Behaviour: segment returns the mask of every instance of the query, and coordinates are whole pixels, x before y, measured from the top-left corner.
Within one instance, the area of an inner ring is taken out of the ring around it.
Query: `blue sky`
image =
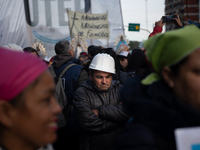
[[[141,41],[147,39],[149,34],[147,31],[141,30],[138,32],[128,31],[128,27],[125,27],[130,23],[140,23],[140,28],[147,29],[151,32],[153,31],[153,28],[155,24],[155,21],[158,21],[164,15],[165,1],[166,0],[121,0],[121,5],[123,17],[123,21],[125,28],[125,34],[130,41]],[[146,2],[147,4],[147,14],[146,11]],[[148,23],[148,24],[146,23],[147,21]]]

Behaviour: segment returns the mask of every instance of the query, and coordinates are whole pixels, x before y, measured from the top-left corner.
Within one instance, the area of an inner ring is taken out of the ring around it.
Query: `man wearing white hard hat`
[[[119,91],[121,86],[119,83],[112,81],[112,75],[115,74],[115,64],[114,60],[111,56],[107,54],[102,53],[96,55],[93,59],[89,67],[90,70],[89,79],[78,88],[75,93],[74,100],[75,113],[78,124],[81,130],[80,132],[79,141],[80,150],[84,150],[88,149],[93,150],[111,150],[115,149],[116,140],[121,131],[123,124],[127,121],[128,117],[124,111],[120,101],[119,100]]]

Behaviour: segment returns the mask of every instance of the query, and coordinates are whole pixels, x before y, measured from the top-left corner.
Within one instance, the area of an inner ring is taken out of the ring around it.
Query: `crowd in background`
[[[27,47],[23,49],[16,44],[5,44],[0,49],[0,70],[1,68],[0,80],[0,150],[63,150],[67,149],[72,150],[161,150],[176,150],[177,148],[174,131],[178,128],[195,127],[200,126],[200,42],[200,30],[194,25],[190,25],[183,27],[178,15],[176,13],[175,23],[178,29],[161,34],[164,24],[161,19],[155,23],[154,31],[149,35],[149,39],[144,42],[144,51],[138,48],[130,50],[127,44],[121,44],[116,50],[95,45],[88,46],[88,51],[81,52],[77,60],[75,57],[75,52],[69,41],[65,40],[57,42],[54,48],[56,55],[49,59],[41,59],[39,54],[33,47]],[[58,82],[61,77],[61,84],[66,98],[65,105],[61,105],[61,100],[55,99],[55,92],[61,89],[54,89]],[[57,124],[59,114],[63,114],[66,123],[62,124]],[[52,75],[49,70],[51,67],[57,77],[52,79]]]

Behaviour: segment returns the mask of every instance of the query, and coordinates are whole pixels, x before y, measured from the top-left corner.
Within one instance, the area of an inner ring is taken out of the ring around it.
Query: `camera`
[[[177,18],[177,15],[165,15],[167,16],[162,16],[162,23],[164,23],[175,22],[175,20],[173,19]]]

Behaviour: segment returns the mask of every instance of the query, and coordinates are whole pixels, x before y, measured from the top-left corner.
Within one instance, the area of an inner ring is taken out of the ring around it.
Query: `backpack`
[[[58,114],[58,126],[59,128],[64,127],[67,125],[67,120],[68,120],[71,109],[71,107],[68,102],[67,99],[66,95],[64,91],[64,86],[63,79],[62,77],[69,68],[75,65],[77,65],[73,63],[68,65],[62,70],[62,71],[58,77],[56,76],[53,66],[49,67],[49,70],[51,74],[54,79],[56,85],[55,88],[55,97],[57,101],[60,105],[62,109],[62,113]]]

